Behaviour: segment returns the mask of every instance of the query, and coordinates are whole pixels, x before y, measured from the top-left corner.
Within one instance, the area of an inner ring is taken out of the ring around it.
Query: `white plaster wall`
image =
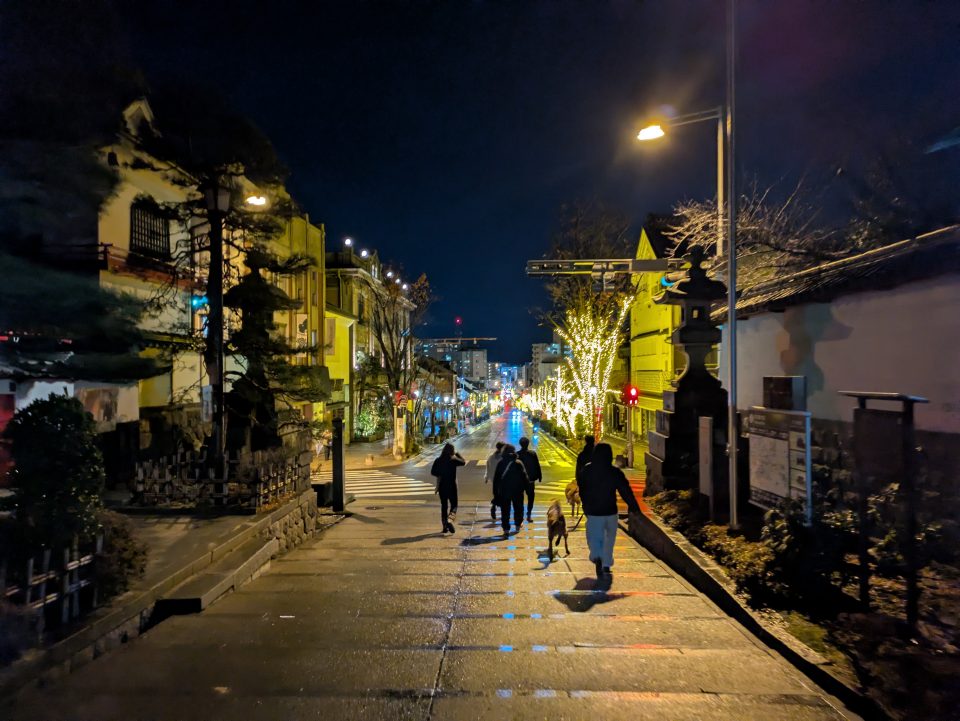
[[[53,395],[66,395],[73,397],[74,383],[66,381],[28,381],[17,383],[15,409],[19,411],[38,399],[45,399]]]
[[[816,418],[851,421],[855,401],[838,395],[839,390],[898,392],[926,397],[931,403],[917,406],[916,417],[918,429],[960,434],[960,274],[953,274],[884,291],[866,292],[843,297],[828,304],[809,304],[793,307],[782,313],[767,313],[738,321],[738,407],[743,408],[762,404],[762,377],[772,375],[803,375],[807,377],[808,408]],[[726,329],[721,354],[721,379],[727,380]]]

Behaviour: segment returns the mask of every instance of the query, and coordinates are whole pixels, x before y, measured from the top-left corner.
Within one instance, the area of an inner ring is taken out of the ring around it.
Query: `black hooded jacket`
[[[523,464],[518,458],[516,453],[505,451],[502,459],[498,465],[494,477],[494,488],[501,499],[512,499],[518,494],[522,494],[529,480],[527,472]]]
[[[584,513],[589,516],[610,516],[618,513],[616,496],[618,492],[631,512],[640,512],[639,505],[631,489],[623,472],[612,464],[613,455],[611,447],[604,442],[596,446],[590,463],[583,467],[579,481],[579,492]]]

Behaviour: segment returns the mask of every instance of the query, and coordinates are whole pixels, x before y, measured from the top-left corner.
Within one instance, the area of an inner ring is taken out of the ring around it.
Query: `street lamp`
[[[210,228],[209,235],[210,257],[207,287],[207,296],[209,303],[206,361],[212,396],[212,465],[225,481],[224,466],[225,430],[224,387],[224,318],[223,295],[223,220],[230,207],[230,188],[224,187],[216,177],[204,190]]]
[[[726,0],[726,102],[724,106],[701,112],[678,116],[670,121],[668,127],[675,127],[710,120],[717,120],[717,208],[718,212],[717,257],[723,253],[723,206],[727,205],[726,232],[726,252],[728,260],[727,335],[728,367],[728,468],[730,507],[729,525],[734,528],[738,527],[738,476],[737,375],[736,280],[737,276],[736,239],[736,221],[737,209],[735,184],[734,139],[736,47],[736,0]],[[645,141],[662,137],[666,134],[660,125],[648,125],[637,134],[638,140]]]
[[[666,136],[668,130],[696,123],[711,121],[716,121],[717,127],[717,238],[716,256],[720,256],[724,253],[723,232],[723,216],[725,183],[724,174],[724,157],[725,135],[724,113],[721,105],[704,111],[680,115],[672,118],[648,125],[640,130],[637,135],[637,139],[641,141],[650,141],[659,139]]]

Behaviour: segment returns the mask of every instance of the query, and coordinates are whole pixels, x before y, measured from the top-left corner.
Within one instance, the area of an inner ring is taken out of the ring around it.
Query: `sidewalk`
[[[11,694],[31,681],[35,682],[48,675],[58,676],[70,672],[142,633],[154,622],[154,606],[188,581],[216,568],[225,579],[234,566],[250,566],[255,556],[268,563],[271,556],[293,545],[294,526],[299,523],[303,529],[307,524],[325,525],[315,509],[312,516],[302,512],[312,491],[289,500],[273,511],[257,515],[204,517],[163,513],[139,513],[126,516],[133,525],[136,537],[147,545],[147,562],[144,576],[132,583],[129,590],[91,613],[66,635],[42,647],[26,652],[22,658],[0,670],[0,697]]]
[[[224,720],[263,721],[290,718],[462,721],[473,719],[644,719],[770,721],[841,721],[836,702],[755,639],[676,574],[622,533],[618,534],[613,578],[597,581],[594,564],[588,560],[583,525],[569,534],[570,553],[550,559],[545,551],[545,503],[538,504],[533,521],[505,540],[488,518],[487,490],[477,473],[465,481],[454,536],[438,533],[437,505],[415,502],[379,504],[353,516],[276,562],[269,571],[203,613],[175,618],[90,668],[24,696],[5,718],[15,721],[85,719]]]

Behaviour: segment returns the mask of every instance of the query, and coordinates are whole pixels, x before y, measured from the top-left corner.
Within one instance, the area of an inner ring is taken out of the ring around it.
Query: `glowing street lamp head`
[[[388,278],[392,278],[394,274],[392,270],[388,270],[386,273],[386,277]]]
[[[245,200],[245,204],[256,207],[265,207],[267,204],[267,197],[260,195],[249,195]]]
[[[344,238],[343,242],[346,247],[351,247],[353,244],[353,239],[349,237],[345,237],[347,238]]]
[[[405,291],[406,291],[409,289],[409,285],[405,283],[402,286],[402,290]]]
[[[360,252],[360,256],[364,258],[366,258],[369,254],[367,250],[366,249],[362,249]]]
[[[665,132],[660,124],[652,124],[640,130],[636,138],[641,141],[646,141],[658,139],[664,136]]]

